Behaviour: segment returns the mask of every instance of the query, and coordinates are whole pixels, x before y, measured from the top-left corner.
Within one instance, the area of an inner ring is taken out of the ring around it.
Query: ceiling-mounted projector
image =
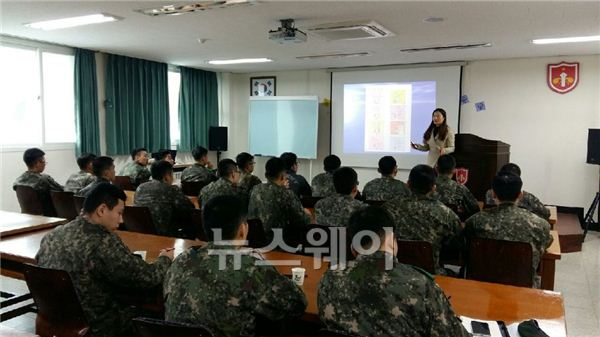
[[[268,32],[270,40],[281,44],[294,43],[301,43],[307,41],[307,34],[294,27],[294,19],[281,19],[281,26],[276,30],[272,30]]]

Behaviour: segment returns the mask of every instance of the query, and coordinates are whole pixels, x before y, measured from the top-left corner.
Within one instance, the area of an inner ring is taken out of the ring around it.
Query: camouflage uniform
[[[439,262],[440,252],[443,246],[451,243],[456,243],[455,240],[459,240],[461,230],[460,221],[457,215],[449,208],[439,201],[427,196],[413,196],[413,197],[401,199],[395,199],[387,202],[382,206],[389,210],[393,216],[395,225],[394,232],[397,239],[426,241],[432,245],[436,269],[436,273],[441,274],[445,273]],[[459,244],[461,249],[463,245]]]
[[[254,336],[256,314],[271,320],[280,320],[288,317],[302,315],[307,304],[303,291],[289,279],[281,274],[271,265],[258,266],[254,264],[259,259],[247,254],[251,251],[241,252],[241,269],[235,270],[232,255],[228,253],[225,270],[219,270],[219,255],[210,254],[209,250],[229,249],[234,250],[234,246],[219,246],[209,243],[207,247],[192,247],[177,257],[168,272],[164,282],[165,310],[166,320],[207,326],[213,333],[215,337]]]
[[[199,196],[199,200],[203,208],[212,198],[220,196],[231,195],[240,197],[246,200],[245,195],[243,190],[238,187],[234,185],[228,180],[224,178],[219,178],[219,180],[211,183],[203,188],[200,192]]]
[[[129,176],[132,184],[137,186],[138,185],[149,180],[151,176],[151,173],[147,166],[142,166],[136,162],[132,161],[126,163],[124,167],[122,167],[118,174],[120,176]]]
[[[344,227],[348,225],[348,220],[353,212],[369,206],[356,199],[349,195],[336,194],[320,200],[315,204],[316,220],[319,225],[332,226],[339,226]]]
[[[84,196],[90,191],[95,188],[98,184],[103,183],[109,183],[113,184],[110,181],[104,178],[98,177],[94,177],[96,178],[95,181],[81,189],[77,192],[74,194],[77,196]]]
[[[407,197],[413,195],[405,183],[390,176],[377,178],[370,181],[366,184],[362,192],[365,200],[388,200]]]
[[[550,210],[545,207],[544,205],[537,197],[530,193],[522,190],[523,195],[518,204],[519,207],[526,209],[544,219],[549,221],[550,215]],[[496,206],[496,202],[493,197],[492,190],[490,189],[486,192],[485,201],[486,206]]]
[[[467,238],[474,237],[488,238],[502,240],[522,242],[527,242],[531,244],[533,251],[533,267],[532,271],[533,283],[536,288],[540,287],[541,278],[537,275],[536,271],[541,259],[541,257],[552,242],[553,238],[550,233],[550,224],[546,221],[528,211],[517,206],[511,202],[504,202],[497,207],[485,210],[473,216],[466,221],[464,233]]]
[[[295,195],[299,197],[303,195],[307,196],[311,196],[312,192],[311,187],[303,176],[296,173],[290,170],[291,171],[287,171],[287,176],[289,184],[289,189],[293,191]]]
[[[77,173],[72,174],[66,181],[64,189],[65,191],[77,193],[77,192],[95,181],[96,177],[90,173],[82,170]]]
[[[455,205],[464,209],[464,214],[466,218],[480,211],[479,204],[473,195],[466,186],[462,185],[455,181],[444,175],[437,176],[436,185],[436,191],[433,197],[447,205]]]
[[[134,200],[134,206],[147,206],[150,210],[157,234],[167,236],[177,237],[178,233],[177,229],[172,223],[173,212],[183,211],[194,208],[193,204],[188,197],[184,195],[178,187],[173,185],[169,185],[161,181],[156,180],[152,180],[140,185],[136,190]]]
[[[395,336],[410,337],[440,337],[444,336],[461,337],[470,336],[454,313],[449,302],[442,291],[428,274],[413,267],[395,262],[392,270],[384,270],[385,259],[396,259],[388,253],[378,251],[371,255],[359,255],[355,261],[351,261],[345,269],[329,270],[325,273],[318,286],[318,305],[320,318],[327,328],[358,336],[381,337]]]
[[[329,172],[325,172],[317,175],[312,179],[311,184],[313,192],[311,196],[318,197],[325,197],[333,195],[337,193],[334,186],[333,179],[333,173]]]
[[[262,183],[261,179],[256,176],[251,174],[251,173],[242,172],[238,183],[239,188],[240,188],[249,196],[251,192],[253,187]]]
[[[17,178],[13,184],[13,188],[15,191],[17,186],[28,186],[39,192],[45,192],[49,193],[51,191],[63,191],[63,186],[58,183],[50,176],[46,174],[29,171],[25,171],[24,173]]]
[[[131,321],[136,315],[130,308],[119,302],[119,288],[122,294],[123,289],[149,289],[161,285],[165,274],[170,264],[170,258],[160,256],[154,264],[148,264],[137,256],[133,255],[116,234],[99,225],[90,223],[80,216],[68,224],[55,228],[43,238],[38,252],[36,256],[37,264],[43,267],[66,270],[70,276],[91,329],[87,336],[94,337],[132,336],[136,334]]]
[[[201,182],[206,185],[218,179],[215,174],[209,169],[195,162],[193,165],[184,169],[181,175],[181,182]]]
[[[262,221],[266,236],[268,241],[272,241],[273,236],[272,228],[282,228],[284,232],[293,232],[306,226],[310,221],[309,217],[304,211],[299,199],[288,189],[270,182],[254,186],[251,194],[248,209],[248,219],[259,219]]]

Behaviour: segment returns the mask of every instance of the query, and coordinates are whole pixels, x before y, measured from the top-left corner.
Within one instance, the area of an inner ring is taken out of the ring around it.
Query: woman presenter
[[[454,152],[455,147],[454,142],[454,134],[448,126],[446,122],[446,111],[440,108],[436,108],[432,114],[432,121],[431,123],[425,132],[423,138],[423,144],[416,144],[411,142],[411,146],[415,149],[421,151],[428,151],[427,165],[434,167],[440,155],[447,154]]]

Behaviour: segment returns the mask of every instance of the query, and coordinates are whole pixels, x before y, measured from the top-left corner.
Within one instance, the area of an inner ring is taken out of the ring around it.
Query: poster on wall
[[[579,62],[571,62],[571,63],[563,61],[557,64],[547,64],[547,82],[550,89],[558,93],[563,94],[567,93],[573,90],[578,84],[579,66]]]

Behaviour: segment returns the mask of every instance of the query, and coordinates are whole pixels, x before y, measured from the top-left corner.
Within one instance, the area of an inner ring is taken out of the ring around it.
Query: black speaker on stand
[[[228,147],[227,131],[227,127],[210,126],[209,131],[209,151],[217,151],[217,165],[220,160],[220,156],[222,151],[227,151]]]
[[[587,163],[592,164],[599,165],[599,170],[600,168],[600,129],[589,129],[588,137],[587,156]],[[583,237],[585,241],[585,237],[590,226],[597,226],[598,222],[593,221],[594,212],[598,207],[598,219],[600,223],[600,206],[599,208],[600,200],[600,170],[599,172],[599,188],[591,205],[586,214],[584,219],[585,225]]]

